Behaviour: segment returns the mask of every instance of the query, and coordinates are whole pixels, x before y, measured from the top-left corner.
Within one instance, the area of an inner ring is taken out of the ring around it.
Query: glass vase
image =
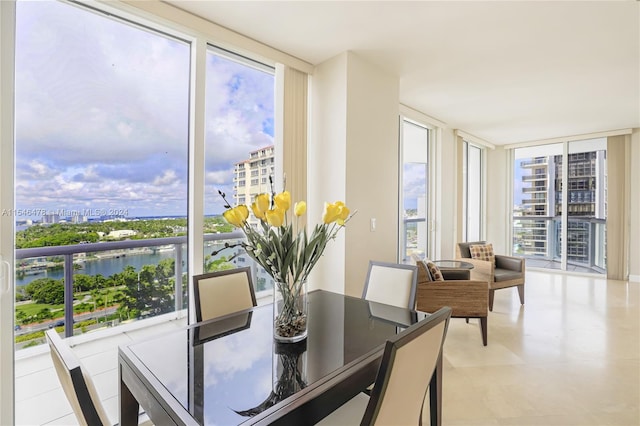
[[[279,342],[288,343],[299,342],[307,337],[308,302],[307,285],[306,281],[289,283],[275,282],[274,293],[274,339]]]

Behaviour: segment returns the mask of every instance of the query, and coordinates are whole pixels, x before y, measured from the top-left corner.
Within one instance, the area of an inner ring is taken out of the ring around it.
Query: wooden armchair
[[[489,284],[489,310],[493,311],[494,292],[499,289],[517,287],[520,301],[523,306],[524,302],[525,268],[525,262],[523,258],[503,255],[494,255],[495,262],[471,258],[471,245],[486,245],[484,241],[477,242],[468,242],[458,243],[456,250],[456,259],[472,263],[474,268],[471,272],[471,278],[475,280],[487,281]]]
[[[423,312],[432,313],[443,307],[447,306],[452,309],[452,318],[465,318],[468,324],[470,318],[479,318],[483,345],[487,346],[487,329],[489,285],[487,281],[475,280],[470,280],[469,270],[440,270],[445,281],[434,281],[424,260],[413,258],[418,267],[418,281],[416,295],[416,309]]]

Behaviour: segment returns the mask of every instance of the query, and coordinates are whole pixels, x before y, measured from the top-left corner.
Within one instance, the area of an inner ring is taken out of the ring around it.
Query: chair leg
[[[487,346],[487,340],[488,342],[487,333],[487,317],[481,317],[480,320],[480,325],[483,343],[484,346]]]
[[[466,323],[469,323],[469,318],[467,317],[466,319],[465,317]]]
[[[495,290],[491,289],[489,291],[489,311],[491,311],[493,310],[494,294]]]
[[[524,306],[524,284],[522,284],[517,286],[519,297],[522,306],[523,304]]]

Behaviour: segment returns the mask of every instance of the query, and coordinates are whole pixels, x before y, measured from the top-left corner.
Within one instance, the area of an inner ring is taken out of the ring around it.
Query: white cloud
[[[161,186],[172,185],[178,181],[177,175],[176,175],[175,171],[171,170],[165,170],[161,176],[158,176],[155,180],[154,178],[153,184],[157,186]]]
[[[22,208],[67,205],[97,202],[133,206],[139,215],[162,214],[186,214],[190,53],[188,44],[159,35],[60,2],[19,2],[17,10],[16,89],[16,187],[17,205]],[[216,189],[220,186],[230,193],[233,163],[246,159],[250,151],[273,143],[273,77],[237,63],[210,55],[208,62],[206,115],[206,183]],[[207,212],[221,212],[222,204],[217,194],[207,199]]]
[[[133,126],[130,125],[126,123],[117,123],[117,128],[118,132],[123,138],[128,139],[131,134],[133,130]]]

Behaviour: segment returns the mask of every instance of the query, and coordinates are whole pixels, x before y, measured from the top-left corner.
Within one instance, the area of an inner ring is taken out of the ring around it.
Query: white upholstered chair
[[[369,398],[365,393],[360,393],[318,423],[320,425],[384,425],[422,425],[423,408],[428,389],[443,347],[451,312],[450,308],[444,307],[425,319],[411,326],[386,343],[384,352],[373,389]]]
[[[256,306],[256,299],[251,276],[251,271],[249,267],[232,269],[202,274],[193,277],[194,291],[194,300],[196,321],[200,322],[230,314]]]
[[[46,331],[45,336],[50,348],[50,352],[57,375],[67,398],[80,425],[99,426],[106,426],[112,424],[101,402],[91,377],[83,368],[80,360],[66,343],[60,337],[54,328]],[[142,425],[152,425],[145,414],[139,420]]]
[[[400,264],[374,261],[370,261],[362,297],[367,300],[371,301],[410,309],[414,309],[415,303],[417,280],[417,265]]]

